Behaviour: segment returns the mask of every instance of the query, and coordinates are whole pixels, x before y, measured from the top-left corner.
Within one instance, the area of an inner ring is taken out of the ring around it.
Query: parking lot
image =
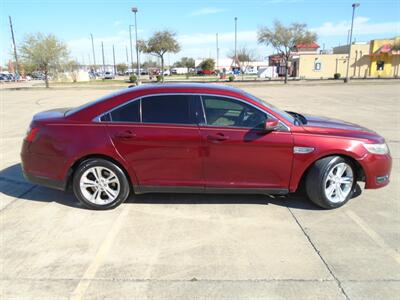
[[[0,299],[57,299],[61,298],[84,299],[113,298],[120,299],[300,299],[399,299],[400,289],[400,81],[386,81],[354,82],[350,84],[260,84],[241,83],[240,87],[284,109],[348,120],[375,130],[387,139],[393,158],[393,167],[390,186],[380,190],[367,190],[340,209],[328,211],[319,209],[300,195],[278,198],[253,195],[234,195],[152,194],[137,196],[112,211],[94,211],[83,209],[70,194],[30,184],[25,181],[21,173],[19,154],[22,139],[34,113],[58,107],[76,106],[110,92],[116,88],[77,88],[1,90],[0,235],[0,289]]]

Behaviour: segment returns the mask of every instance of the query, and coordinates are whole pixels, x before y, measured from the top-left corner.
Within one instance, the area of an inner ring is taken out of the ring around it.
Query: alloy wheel
[[[336,203],[340,203],[345,201],[352,189],[354,180],[352,167],[346,163],[342,162],[335,165],[329,172],[327,177],[325,181],[325,187],[324,191],[326,196],[331,202]]]
[[[99,205],[106,205],[116,200],[120,192],[121,185],[119,180],[116,174],[108,168],[104,167],[97,166],[90,168],[83,173],[80,179],[80,189],[82,194],[86,200],[94,204]]]

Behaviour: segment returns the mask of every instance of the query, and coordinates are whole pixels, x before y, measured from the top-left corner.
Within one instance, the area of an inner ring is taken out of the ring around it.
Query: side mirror
[[[265,121],[264,126],[264,130],[269,132],[270,131],[274,131],[278,129],[279,127],[279,121],[275,119],[268,119],[266,120]]]

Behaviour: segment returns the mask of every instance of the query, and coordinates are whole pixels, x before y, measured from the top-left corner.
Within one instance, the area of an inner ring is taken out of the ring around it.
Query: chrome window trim
[[[165,93],[161,92],[159,93],[154,93],[142,96],[137,97],[112,108],[105,112],[95,117],[92,121],[98,123],[116,123],[111,121],[101,121],[101,117],[102,117],[110,112],[110,120],[111,118],[111,112],[135,101],[140,101],[139,108],[140,118],[140,122],[118,122],[118,123],[137,124],[152,124],[171,125],[190,126],[197,125],[213,127],[233,128],[248,129],[250,128],[248,127],[221,126],[203,124],[191,124],[169,123],[152,123],[148,122],[144,123],[142,120],[142,99],[155,96],[161,96],[184,95],[199,96],[200,100],[202,104],[202,108],[205,120],[207,122],[202,96],[210,96],[221,97],[235,100],[251,106],[263,113],[271,115],[269,112],[265,111],[251,103],[245,100],[235,97],[225,95],[204,93]],[[278,120],[281,125],[287,129],[283,131],[291,131],[290,127],[283,122],[280,118],[273,116],[274,118]]]

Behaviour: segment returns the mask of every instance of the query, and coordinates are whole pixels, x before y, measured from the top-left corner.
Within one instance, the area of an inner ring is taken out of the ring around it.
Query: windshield
[[[244,95],[268,108],[274,112],[287,121],[293,124],[295,123],[295,119],[293,116],[286,112],[279,109],[273,105],[253,95],[246,92],[244,92]]]

